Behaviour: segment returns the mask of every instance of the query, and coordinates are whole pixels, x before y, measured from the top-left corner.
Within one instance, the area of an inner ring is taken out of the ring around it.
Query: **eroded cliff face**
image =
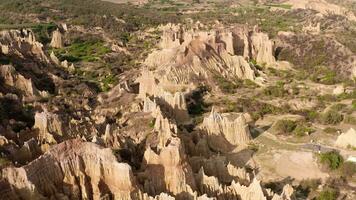
[[[136,190],[134,179],[130,166],[124,163],[119,163],[110,149],[105,149],[92,143],[88,143],[77,140],[70,140],[56,146],[39,158],[24,167],[18,168],[7,168],[2,171],[2,181],[6,181],[11,187],[12,191],[1,191],[2,197],[13,197],[9,199],[49,199],[53,198],[68,199],[99,199],[106,196],[116,199],[131,199],[131,192]]]
[[[179,90],[182,88],[191,88],[203,82],[213,87],[214,80],[218,76],[229,79],[248,79],[254,81],[259,84],[263,84],[264,80],[263,75],[249,62],[254,59],[257,63],[269,66],[277,66],[278,64],[273,55],[273,42],[269,40],[268,35],[255,30],[250,31],[245,27],[236,27],[226,28],[218,27],[209,31],[203,31],[200,24],[195,24],[196,29],[189,29],[182,25],[168,24],[160,28],[163,32],[162,38],[158,49],[150,54],[145,61],[147,68],[155,71],[151,72],[144,71],[141,78],[138,81],[145,87],[142,92],[150,94],[156,89],[153,85],[158,85],[168,90]]]
[[[259,72],[248,60],[255,59],[259,62],[273,65],[275,61],[272,54],[272,43],[265,34],[241,28],[211,31],[185,30],[179,25],[161,26],[164,31],[160,45],[162,49],[152,53],[145,62],[146,69],[141,71],[141,75],[137,80],[139,86],[127,80],[121,80],[115,88],[99,95],[87,85],[68,78],[72,68],[67,61],[61,61],[53,54],[45,53],[41,44],[34,39],[31,31],[10,31],[1,33],[1,54],[12,58],[16,61],[31,61],[25,69],[11,64],[2,65],[0,73],[6,87],[0,89],[5,94],[0,100],[6,99],[17,113],[4,119],[15,124],[22,124],[23,116],[30,115],[26,127],[17,132],[14,127],[4,127],[0,124],[0,130],[4,133],[0,140],[0,148],[5,149],[17,165],[1,168],[0,199],[140,199],[145,200],[190,199],[194,200],[225,199],[290,199],[294,190],[278,195],[264,189],[253,171],[249,170],[246,163],[239,165],[230,159],[227,154],[236,154],[245,149],[252,139],[245,115],[241,113],[217,113],[213,110],[200,126],[191,133],[192,119],[188,112],[188,101],[192,92],[202,82],[213,83],[215,74],[227,78],[249,79],[257,82],[262,81]],[[63,42],[59,31],[54,31],[51,45],[61,49]],[[34,105],[30,113],[21,113],[25,100]],[[53,89],[42,86],[43,81],[40,77],[50,77]],[[81,96],[66,96],[66,91],[75,89]],[[11,89],[17,89],[15,95]]]

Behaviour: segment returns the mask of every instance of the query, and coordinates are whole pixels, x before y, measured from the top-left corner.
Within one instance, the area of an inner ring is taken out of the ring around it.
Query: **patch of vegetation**
[[[333,127],[327,127],[324,129],[323,130],[325,133],[334,134],[338,132],[339,130]]]
[[[149,122],[148,126],[151,128],[154,128],[156,120],[157,119],[153,119]]]
[[[290,109],[287,105],[279,107],[274,106],[270,104],[259,101],[255,99],[244,98],[240,98],[233,102],[229,100],[225,100],[221,102],[223,104],[221,105],[225,107],[225,112],[246,112],[250,113],[253,119],[253,120],[257,120],[267,114],[282,114],[289,113]]]
[[[343,163],[343,158],[338,152],[335,151],[324,153],[321,153],[319,156],[320,163],[328,167],[329,169],[334,170],[338,169]]]
[[[0,157],[0,169],[2,169],[10,165],[11,163],[11,161],[6,158],[2,157]]]
[[[218,20],[227,24],[232,24],[236,23],[243,24],[248,24],[252,26],[257,25],[263,32],[267,32],[270,37],[275,37],[279,31],[300,31],[301,27],[298,22],[301,20],[301,17],[292,12],[278,11],[271,11],[269,6],[257,6],[255,5],[241,6],[234,8],[224,5],[219,6],[215,9],[207,12],[194,13],[187,16],[191,18],[196,21],[200,21],[204,23],[204,24],[208,24],[216,20]]]
[[[353,100],[352,103],[352,109],[355,110],[356,110],[356,100]]]
[[[301,137],[307,135],[308,135],[314,132],[315,130],[308,125],[306,124],[300,123],[299,122],[293,131],[293,133],[297,136]]]
[[[18,24],[26,20],[28,14],[35,14],[40,19],[46,20],[49,19],[56,21],[63,21],[67,20],[67,23],[86,26],[84,27],[94,27],[101,26],[106,32],[110,33],[117,38],[122,34],[126,32],[133,32],[141,28],[150,27],[171,22],[175,23],[179,22],[181,17],[176,14],[176,12],[162,11],[158,9],[150,8],[144,6],[140,7],[130,4],[118,4],[96,0],[29,0],[25,1],[21,0],[14,0],[10,1],[4,0],[0,0],[0,11],[3,15],[10,16],[6,18],[6,22],[12,24]],[[14,18],[12,13],[21,13],[22,18]],[[117,19],[125,20],[125,23],[118,22]]]
[[[311,126],[311,125],[300,120],[300,121],[291,120],[285,119],[281,119],[283,120],[278,120],[273,126],[273,130],[276,134],[280,134],[289,135],[294,134],[299,137],[300,137],[311,134],[311,133],[315,131]]]
[[[338,191],[336,189],[330,188],[326,188],[322,190],[316,199],[317,200],[336,200],[338,196]]]
[[[329,110],[321,115],[321,122],[324,124],[328,124],[326,125],[330,124],[334,125],[338,124],[343,121],[344,116],[338,112],[332,109]]]
[[[236,88],[237,90],[242,84],[240,80],[231,81],[223,77],[219,76],[215,76],[214,78],[216,81],[218,85],[222,92],[228,94],[232,94],[236,92]]]
[[[356,175],[356,163],[350,162],[344,162],[340,168],[339,170],[342,176],[343,176],[347,178],[351,178]]]
[[[330,109],[337,111],[341,111],[345,109],[347,106],[346,104],[336,103],[338,104],[334,104]]]
[[[305,179],[307,180],[302,180],[296,189],[296,194],[297,198],[304,199],[308,199],[309,194],[317,190],[319,185],[321,184],[321,180],[317,179]]]
[[[263,93],[268,96],[277,97],[284,97],[287,93],[288,95],[288,91],[284,88],[284,83],[282,82],[276,82],[278,83],[274,86],[269,86],[264,89]]]
[[[345,116],[345,117],[343,122],[347,124],[356,125],[356,117],[349,115]]]
[[[267,73],[269,73],[271,75],[279,77],[284,80],[289,81],[292,79],[290,78],[296,77],[295,72],[294,72],[290,70],[280,70],[273,68],[267,68]]]
[[[101,80],[101,84],[102,84],[101,90],[105,92],[110,91],[108,90],[112,87],[110,86],[114,84],[116,80],[114,75],[112,74],[108,74],[110,75],[105,76],[104,79]]]
[[[327,85],[333,85],[340,82],[341,79],[337,75],[335,71],[328,68],[324,66],[321,65],[313,67],[312,72],[309,77],[313,82],[319,83]]]
[[[192,92],[191,97],[192,101],[188,102],[188,111],[190,115],[196,116],[200,116],[204,113],[206,108],[210,106],[206,103],[205,103],[203,98],[207,91],[210,89],[204,86],[199,86],[198,89]]]
[[[292,5],[288,4],[267,4],[267,6],[280,8],[287,9],[291,9],[292,7]]]
[[[35,35],[37,40],[43,44],[46,44],[50,42],[51,40],[51,34],[57,27],[57,25],[53,23],[50,23],[46,24],[39,24],[35,25],[32,27],[31,28],[33,31]]]
[[[335,95],[328,94],[324,94],[326,95],[321,95],[317,96],[318,101],[323,102],[321,103],[328,102],[336,102],[338,101],[337,97],[333,96]]]
[[[58,49],[54,51],[56,55],[61,61],[66,60],[70,62],[76,62],[80,61],[93,62],[101,60],[102,56],[103,56],[111,51],[108,47],[105,46],[103,41],[101,41],[98,39],[90,39],[86,41],[77,40],[69,46],[62,49]]]
[[[259,88],[260,86],[253,81],[249,79],[245,79],[244,81],[243,79],[243,85],[244,87],[252,89]]]
[[[284,120],[278,120],[274,126],[273,125],[273,130],[278,134],[290,134],[294,131],[297,126],[297,122],[292,120],[288,120],[282,119]]]
[[[318,112],[314,110],[305,110],[301,111],[301,112],[303,116],[304,116],[306,120],[310,122],[314,122],[318,120],[320,116],[319,112]]]
[[[294,64],[299,70],[295,77],[301,80],[309,79],[319,83],[328,84],[332,84],[339,81],[338,76],[331,70],[325,66],[328,62],[329,57],[328,53],[325,49],[326,42],[321,39],[310,41],[310,38],[296,37],[291,41],[288,41],[294,44],[300,44],[299,49],[303,49],[299,52],[296,52],[296,50],[287,48],[282,49],[278,56],[278,60],[283,60],[288,61]]]

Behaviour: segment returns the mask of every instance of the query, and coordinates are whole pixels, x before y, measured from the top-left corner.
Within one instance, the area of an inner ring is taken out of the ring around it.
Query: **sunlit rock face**
[[[352,147],[356,147],[356,133],[355,129],[351,128],[346,132],[339,135],[335,143],[336,146],[345,148]]]
[[[18,168],[7,168],[2,171],[2,175],[3,181],[10,184],[15,196],[20,199],[42,199],[60,197],[67,199],[99,199],[103,195],[109,195],[117,199],[130,199],[130,193],[136,189],[136,187],[130,166],[126,164],[118,162],[116,157],[112,153],[110,149],[105,149],[95,144],[83,142],[79,140],[69,140],[54,147],[42,156],[24,167]]]
[[[219,114],[213,109],[208,117],[204,118],[203,125],[204,129],[208,135],[208,141],[209,145],[215,149],[225,150],[230,146],[235,147],[241,145],[245,145],[249,143],[252,139],[247,122],[243,114],[239,113],[229,113]]]
[[[16,56],[20,58],[23,58],[34,57],[40,61],[49,63],[49,60],[43,50],[43,46],[40,42],[36,41],[35,37],[32,31],[26,29],[21,31],[16,30],[2,31],[0,33],[0,46],[1,51],[4,55],[11,56]]]
[[[58,29],[56,30],[52,33],[52,39],[50,45],[51,47],[56,48],[63,48],[64,46],[63,37],[61,32]]]

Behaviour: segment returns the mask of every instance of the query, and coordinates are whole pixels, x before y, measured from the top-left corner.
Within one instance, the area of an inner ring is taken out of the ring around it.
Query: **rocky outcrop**
[[[185,93],[181,92],[176,92],[172,94],[172,93],[165,91],[157,85],[155,86],[148,76],[147,79],[141,76],[140,88],[140,92],[139,96],[144,98],[143,112],[152,112],[154,117],[158,109],[163,112],[167,116],[176,120],[177,123],[181,124],[190,123],[190,118],[188,112],[185,96]],[[152,100],[145,95],[153,95]]]
[[[0,76],[3,80],[6,85],[14,87],[22,92],[25,97],[40,97],[40,96],[44,97],[48,95],[46,91],[42,92],[38,90],[37,89],[34,85],[31,79],[27,79],[16,71],[16,69],[11,65],[2,65],[0,69]]]
[[[191,164],[192,168],[194,172],[200,174],[202,169],[207,176],[213,176],[219,180],[219,182],[225,184],[229,184],[233,181],[238,182],[245,185],[250,183],[251,181],[251,175],[247,172],[245,168],[240,168],[235,166],[228,162],[227,161],[226,157],[218,155],[219,156],[213,156],[209,158],[208,159],[196,156],[195,157],[191,157],[189,161]]]
[[[276,64],[276,60],[274,56],[273,55],[273,42],[271,41],[266,33],[262,33],[260,32],[254,31],[250,37],[251,43],[251,57],[253,60],[254,58],[257,63],[266,65],[268,66]]]
[[[38,136],[39,141],[48,143],[52,144],[57,143],[57,142],[56,138],[59,136],[63,136],[64,132],[64,128],[61,120],[58,115],[51,113],[47,111],[42,111],[44,112],[36,113],[35,116],[35,122],[34,127],[36,130],[37,128],[39,133]]]
[[[343,133],[339,136],[338,137],[335,143],[335,145],[339,147],[346,148],[352,147],[356,148],[356,133],[355,129],[351,128],[345,133]]]
[[[230,199],[253,200],[265,200],[269,199],[278,200],[276,199],[283,200],[281,199],[287,200],[291,199],[291,195],[293,194],[293,189],[289,186],[284,189],[281,195],[275,194],[271,191],[269,194],[265,194],[264,190],[261,185],[259,181],[255,178],[248,186],[242,185],[238,182],[232,181],[231,185],[227,186],[221,185],[216,177],[210,176],[206,176],[204,172],[203,167],[197,176],[197,179],[200,190],[207,194],[211,196],[217,197],[219,199]]]
[[[49,63],[49,60],[45,54],[43,50],[43,45],[39,42],[36,41],[34,34],[32,31],[25,29],[21,31],[17,30],[1,31],[0,34],[0,49],[3,54],[7,56],[11,56],[25,59],[26,58],[35,58],[42,62]]]
[[[203,124],[204,129],[209,137],[208,142],[211,147],[218,150],[223,150],[225,151],[230,148],[233,148],[240,145],[245,145],[252,140],[250,133],[248,125],[245,118],[243,114],[239,113],[228,113],[220,114],[214,111],[214,108],[213,108],[210,115],[204,119]]]
[[[37,112],[35,115],[35,123],[33,128],[38,133],[37,139],[42,143],[50,144],[54,144],[59,143],[68,139],[75,138],[83,138],[91,139],[99,134],[93,122],[88,118],[82,117],[79,119],[74,119],[70,116],[62,112],[54,113],[49,111],[44,107],[42,112]]]
[[[56,48],[63,48],[64,46],[63,37],[62,39],[62,34],[58,29],[56,30],[52,33],[52,39],[50,45],[51,47]]]
[[[273,42],[269,40],[268,35],[260,32],[256,29],[250,32],[246,27],[218,28],[207,31],[188,29],[181,25],[168,24],[159,28],[163,31],[162,39],[159,46],[161,49],[152,52],[145,61],[145,64],[149,70],[143,71],[142,75],[138,80],[140,83],[140,94],[153,93],[159,88],[163,88],[170,91],[178,91],[182,89],[193,89],[198,85],[204,82],[214,88],[216,87],[215,81],[217,76],[230,80],[241,79],[248,79],[263,85],[264,80],[263,77],[259,76],[260,72],[248,61],[252,59],[255,60],[260,64],[264,64],[267,66],[275,66],[277,63],[273,55]]]
[[[103,197],[118,199],[131,199],[131,195],[136,189],[136,184],[130,166],[127,164],[118,162],[110,149],[105,149],[91,143],[82,142],[79,140],[70,140],[56,146],[39,158],[24,167],[18,168],[5,168],[2,172],[2,183],[11,185],[11,190],[0,191],[1,197],[5,197],[9,194],[18,197],[12,199],[50,199],[54,198],[67,199],[99,199]]]
[[[188,163],[183,145],[180,139],[176,137],[178,131],[177,126],[162,115],[162,113],[158,112],[155,121],[154,129],[156,136],[154,140],[148,141],[148,145],[143,157],[143,166],[145,179],[144,183],[145,191],[152,195],[157,195],[162,192],[168,191],[175,195],[179,195],[182,193],[187,193],[192,194],[195,189],[195,182],[192,170]]]
[[[177,138],[171,137],[166,141],[166,145],[158,152],[156,152],[150,148],[145,151],[144,158],[144,163],[145,175],[146,179],[144,184],[145,190],[150,194],[158,194],[161,192],[168,191],[175,195],[179,195],[184,193],[188,193],[192,194],[195,189],[196,189],[194,177],[191,168],[187,162],[183,147],[180,140]]]

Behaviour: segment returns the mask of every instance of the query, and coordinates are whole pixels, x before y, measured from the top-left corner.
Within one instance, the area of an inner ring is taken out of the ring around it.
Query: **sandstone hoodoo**
[[[247,145],[252,139],[250,133],[249,127],[243,114],[241,113],[227,113],[219,114],[213,109],[208,117],[204,118],[203,125],[204,128],[211,139],[209,139],[209,143],[212,148],[221,149],[231,146],[236,147],[240,145]]]
[[[28,165],[20,168],[8,168],[2,171],[2,175],[3,181],[10,185],[11,191],[6,188],[2,188],[1,194],[2,198],[8,197],[11,199],[49,199],[53,198],[72,199],[98,199],[102,196],[106,196],[118,199],[130,199],[131,193],[137,190],[130,166],[124,163],[120,163],[112,153],[110,149],[104,149],[94,144],[82,142],[79,140],[69,140],[53,148],[39,158]]]
[[[273,42],[269,40],[268,35],[254,30],[251,34],[246,27],[217,28],[210,31],[196,30],[190,29],[180,24],[168,24],[165,26],[160,27],[163,33],[159,49],[151,53],[145,61],[145,65],[150,69],[155,69],[155,73],[149,76],[153,79],[160,80],[159,83],[163,87],[178,87],[184,85],[188,86],[195,85],[202,81],[212,82],[217,75],[230,79],[238,78],[251,80],[261,84],[263,83],[263,78],[257,69],[248,62],[252,59],[260,63],[269,66],[278,65],[273,55]],[[143,77],[148,75],[144,72]]]
[[[52,36],[52,40],[51,41],[50,46],[54,48],[62,48],[64,47],[63,40],[61,32],[58,29],[54,31]]]
[[[0,200],[196,200],[320,200],[355,199],[356,165],[353,159],[356,155],[356,113],[355,82],[356,66],[355,17],[356,9],[354,0],[300,0],[186,1],[106,0],[13,0],[0,2]]]

